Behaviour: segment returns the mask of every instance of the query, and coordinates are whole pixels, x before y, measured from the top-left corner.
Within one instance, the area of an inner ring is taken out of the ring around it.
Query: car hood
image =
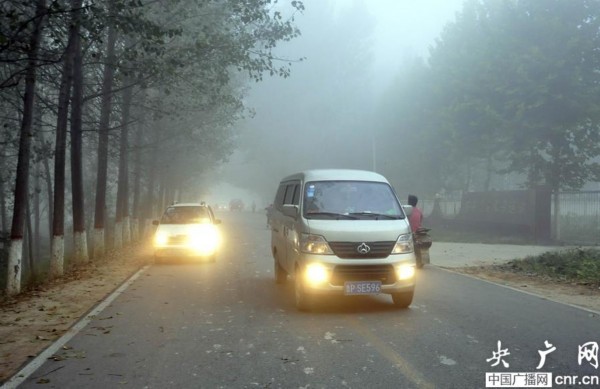
[[[406,219],[388,220],[323,220],[307,219],[310,234],[321,235],[329,242],[340,241],[396,241],[400,235],[410,233],[410,228]]]

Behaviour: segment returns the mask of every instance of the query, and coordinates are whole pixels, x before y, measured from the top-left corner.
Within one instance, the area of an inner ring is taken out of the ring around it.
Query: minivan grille
[[[366,259],[385,258],[389,256],[395,244],[395,241],[381,241],[377,242],[328,242],[335,255],[344,259]],[[368,246],[368,253],[363,253],[359,252],[359,247],[364,244],[364,245]]]
[[[344,281],[380,281],[383,285],[395,283],[396,279],[393,265],[387,264],[385,265],[339,265],[335,266],[330,283],[333,285],[340,286],[344,285]]]

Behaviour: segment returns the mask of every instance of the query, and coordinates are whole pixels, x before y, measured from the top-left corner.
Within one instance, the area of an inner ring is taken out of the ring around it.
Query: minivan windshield
[[[380,182],[358,181],[312,181],[305,184],[303,199],[304,209],[303,213],[305,218],[312,219],[379,220],[400,219],[405,217],[401,207],[392,189],[388,184]]]

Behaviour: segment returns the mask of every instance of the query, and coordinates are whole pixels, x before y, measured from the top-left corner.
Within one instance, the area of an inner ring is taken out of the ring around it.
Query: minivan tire
[[[279,263],[277,259],[274,259],[274,268],[275,282],[278,284],[284,284],[287,280],[287,273]]]
[[[306,311],[310,310],[311,303],[310,299],[310,295],[304,290],[304,285],[298,268],[294,277],[294,284],[295,296],[296,308],[301,311]]]
[[[414,290],[409,292],[392,293],[392,298],[394,305],[398,308],[407,308],[412,302],[414,294]]]

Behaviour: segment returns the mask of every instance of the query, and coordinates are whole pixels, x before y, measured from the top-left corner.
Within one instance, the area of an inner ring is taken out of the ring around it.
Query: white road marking
[[[78,322],[69,329],[65,334],[43,351],[10,379],[3,384],[1,389],[13,389],[18,387],[22,383],[53,355],[57,353],[61,348],[84,328],[133,283],[143,272],[149,268],[149,264],[134,274],[110,295]]]

